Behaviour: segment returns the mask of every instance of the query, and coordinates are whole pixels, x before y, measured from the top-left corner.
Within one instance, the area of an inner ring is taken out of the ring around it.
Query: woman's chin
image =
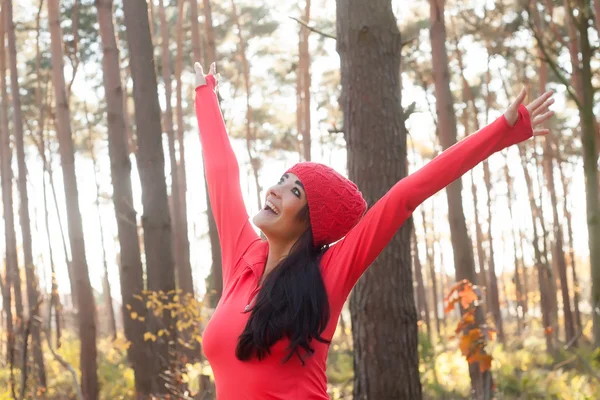
[[[277,215],[269,211],[265,210],[260,210],[253,218],[253,222],[255,226],[264,232],[265,228],[268,229],[278,217]]]

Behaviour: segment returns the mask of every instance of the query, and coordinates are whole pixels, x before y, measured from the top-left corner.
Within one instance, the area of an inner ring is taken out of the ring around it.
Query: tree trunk
[[[401,87],[399,82],[401,38],[392,9],[390,0],[373,0],[367,3],[359,0],[337,0],[337,47],[341,63],[342,105],[344,117],[344,132],[348,150],[348,175],[361,189],[368,203],[372,205],[393,185],[407,174],[406,157],[406,132],[401,110]],[[419,375],[417,318],[413,294],[410,255],[410,224],[406,222],[355,287],[350,302],[354,348],[354,399],[421,399],[422,393]],[[353,100],[367,96],[367,100],[359,104]],[[373,131],[378,135],[378,140],[373,140]]]
[[[554,178],[553,152],[550,139],[546,138],[546,143],[544,153],[544,165],[546,174],[546,182],[550,196],[552,206],[553,224],[553,246],[554,244],[553,258],[557,266],[560,280],[561,292],[562,296],[565,330],[565,338],[566,342],[570,342],[575,336],[575,330],[573,316],[570,304],[570,297],[567,276],[567,270],[563,245],[563,234],[558,214],[558,202],[555,189]]]
[[[548,231],[546,227],[544,208],[544,191],[543,178],[540,177],[540,166],[537,157],[534,155],[533,159],[535,164],[536,178],[539,190],[541,200],[540,200],[538,217],[542,233],[542,240],[544,263],[547,269],[548,281],[548,285],[550,297],[550,303],[552,314],[552,323],[554,338],[558,340],[560,325],[559,326],[558,307],[556,274],[557,270],[555,257],[548,258],[552,256],[552,252],[548,250],[550,240]],[[550,267],[550,263],[552,263],[552,268]]]
[[[212,264],[207,286],[208,302],[210,307],[215,308],[221,298],[223,287],[221,256],[220,244],[217,230],[209,198],[206,179],[204,179],[205,192],[207,208],[208,230],[211,247]],[[206,53],[207,53],[205,65],[216,62],[216,47],[212,22],[212,16],[210,0],[204,0],[205,34],[207,41]],[[193,17],[197,14],[197,7],[196,0],[191,0],[192,24],[192,47],[194,50],[194,58],[199,61],[203,59],[201,49],[197,17]]]
[[[29,202],[27,186],[27,171],[25,159],[23,126],[21,110],[21,100],[18,79],[15,27],[13,17],[12,0],[5,0],[4,5],[6,9],[5,22],[7,23],[6,30],[8,37],[9,60],[11,75],[11,88],[13,112],[13,128],[15,136],[18,170],[19,170],[18,185],[20,197],[20,222],[22,237],[24,261],[27,289],[28,307],[29,311],[28,318],[35,322],[31,324],[31,330],[33,357],[36,368],[36,375],[40,387],[46,388],[46,376],[43,355],[41,347],[40,326],[38,322],[39,308],[35,306],[40,298],[33,259],[32,248],[31,225],[29,210]]]
[[[437,119],[440,142],[445,151],[457,142],[457,124],[454,109],[454,103],[449,83],[450,77],[448,58],[446,47],[446,30],[444,16],[444,0],[430,0],[430,38],[432,49],[432,59],[435,90]],[[458,179],[446,188],[448,204],[448,214],[454,258],[455,272],[455,277],[457,281],[465,279],[473,283],[477,281],[474,263],[473,249],[466,224],[462,202],[462,181]],[[479,398],[484,391],[484,379],[477,363],[471,363],[469,367],[471,379],[473,396]]]
[[[259,211],[262,207],[262,189],[259,182],[258,175],[261,163],[260,159],[256,156],[254,147],[256,140],[255,129],[253,121],[253,109],[250,103],[251,93],[252,87],[250,79],[250,68],[246,53],[246,43],[242,33],[242,29],[236,7],[235,0],[231,0],[232,12],[234,21],[237,28],[237,34],[239,42],[238,53],[242,66],[242,74],[244,81],[246,96],[246,146],[250,164],[252,169],[257,190],[257,204]]]
[[[100,34],[103,46],[103,79],[107,104],[108,138],[114,204],[120,249],[120,269],[121,293],[123,301],[122,310],[125,336],[132,343],[128,350],[128,357],[134,370],[136,391],[138,397],[151,394],[153,385],[152,376],[152,353],[148,343],[142,338],[146,328],[140,323],[129,318],[128,304],[132,311],[142,315],[145,306],[133,297],[140,294],[144,288],[143,272],[137,226],[137,218],[132,194],[131,167],[124,114],[124,107],[119,65],[119,54],[113,22],[113,0],[97,0],[96,5]]]
[[[81,345],[80,364],[82,375],[82,390],[86,399],[93,400],[98,398],[97,362],[96,335],[96,312],[85,253],[85,248],[81,216],[79,208],[78,193],[75,170],[74,147],[70,123],[70,112],[66,94],[65,82],[63,72],[63,39],[60,24],[60,13],[58,0],[49,0],[47,4],[51,41],[52,78],[56,103],[57,128],[63,176],[68,223],[68,227],[72,257],[72,270],[76,283],[77,307]]]
[[[572,217],[567,203],[571,196],[569,194],[567,181],[563,170],[562,163],[558,160],[558,168],[563,189],[564,196],[563,205],[563,211],[567,226],[567,240],[568,238],[567,246],[569,250],[569,256],[571,267],[573,287],[573,301],[575,316],[575,323],[577,332],[581,331],[583,327],[579,305],[580,298],[579,297],[581,290],[579,286],[576,270],[576,265],[573,242]]]
[[[579,111],[582,128],[582,140],[585,179],[586,185],[586,204],[592,287],[591,305],[593,316],[594,341],[596,346],[600,346],[600,209],[598,181],[598,170],[596,156],[596,130],[594,112],[594,87],[592,83],[593,76],[591,68],[591,60],[593,52],[590,46],[588,31],[588,8],[584,0],[579,0],[581,10],[578,25],[581,48],[582,75],[583,96],[582,107]],[[597,11],[599,6],[595,5]]]
[[[483,164],[485,187],[486,185],[487,199],[488,225],[487,230],[488,250],[488,260],[489,264],[488,273],[488,279],[490,296],[489,297],[491,301],[490,308],[493,315],[497,332],[499,342],[504,344],[505,340],[500,307],[499,292],[495,264],[492,229],[492,218],[493,214],[492,209],[492,194],[491,175],[488,161],[484,159]]]
[[[541,251],[539,244],[539,238],[537,222],[539,218],[540,211],[537,205],[533,189],[533,184],[531,176],[527,167],[527,158],[526,153],[521,144],[518,148],[520,153],[524,175],[529,196],[529,200],[531,209],[531,221],[533,229],[533,238],[532,242],[534,249],[535,262],[538,275],[538,282],[540,293],[540,306],[541,310],[543,327],[545,331],[546,347],[549,354],[555,354],[555,349],[551,334],[546,333],[546,330],[552,327],[551,304],[549,289],[549,269],[546,260]]]
[[[416,289],[417,293],[416,299],[418,315],[420,320],[424,321],[426,327],[426,331],[429,339],[431,342],[431,332],[429,311],[423,279],[422,266],[419,255],[417,238],[415,230],[413,226],[411,237],[412,237],[413,268],[415,272],[415,277],[417,285]]]
[[[310,88],[311,84],[310,65],[309,40],[310,30],[304,25],[300,25],[299,38],[299,56],[297,68],[297,124],[298,134],[302,136],[303,154],[305,161],[311,161],[311,135]],[[307,25],[310,21],[311,0],[305,0],[304,14],[302,19]]]
[[[6,50],[0,52],[0,72],[3,115],[2,122],[5,133],[6,149],[6,160],[8,167],[5,186],[8,191],[10,187],[10,209],[9,215],[5,212],[5,217],[12,221],[12,228],[7,235],[7,258],[10,254],[11,260],[8,264],[7,274],[10,274],[10,284],[6,288],[13,288],[13,292],[16,316],[19,321],[23,321],[23,310],[22,287],[20,277],[18,262],[15,225],[14,221],[12,193],[12,182],[13,178],[12,163],[12,151],[10,145],[10,138],[8,104],[8,95],[6,81]],[[9,30],[6,26],[6,11],[3,6],[1,35],[2,41],[4,44],[4,34]],[[21,331],[22,324],[18,323],[17,328]],[[14,257],[12,252],[14,247]],[[8,238],[9,234],[12,238]],[[9,247],[9,240],[11,242]]]
[[[436,324],[437,337],[439,341],[441,338],[440,322],[439,309],[438,291],[437,278],[435,272],[434,262],[433,245],[430,240],[428,234],[426,217],[425,210],[422,206],[421,210],[422,214],[423,226],[423,232],[425,240],[426,252],[427,258],[427,262],[429,269],[429,277],[431,284],[431,288],[433,300],[433,307]]]
[[[205,31],[207,48],[206,55],[208,58],[208,64],[212,63],[217,61],[217,54],[216,47],[215,36],[212,18],[212,7],[211,0],[203,0],[204,22]]]
[[[157,82],[154,64],[152,43],[148,17],[148,3],[144,0],[127,0],[123,5],[130,56],[138,142],[138,150],[137,159],[142,191],[144,243],[146,258],[148,290],[161,291],[172,294],[176,289],[171,240],[171,225],[164,169],[164,155],[162,147],[160,111],[157,90]],[[154,363],[152,373],[148,378],[155,384],[156,393],[167,393],[167,378],[162,374],[172,366],[172,345],[176,340],[174,329],[174,322],[169,312],[164,312],[160,323],[170,332],[163,336],[164,340],[153,343],[152,350]]]
[[[521,335],[523,327],[523,320],[525,308],[523,302],[524,297],[519,267],[525,268],[524,267],[523,253],[519,256],[518,252],[517,237],[514,227],[514,221],[515,221],[513,209],[513,195],[512,190],[513,180],[510,174],[508,160],[508,158],[505,158],[504,172],[507,188],[507,197],[509,213],[511,221],[511,231],[513,240],[514,262],[515,271],[514,274],[514,281],[516,289],[516,300],[517,324],[518,334]]]
[[[188,234],[187,205],[187,180],[184,137],[185,132],[183,104],[183,88],[181,78],[183,74],[183,35],[184,23],[183,19],[179,21],[177,28],[177,53],[175,67],[176,89],[177,138],[179,146],[179,160],[177,169],[179,173],[178,182],[180,194],[179,195],[179,225],[180,235],[179,239],[180,249],[181,274],[179,278],[180,287],[184,292],[194,294],[193,275],[190,260],[190,244]],[[178,15],[183,17],[185,14],[185,0],[178,0]],[[185,285],[181,283],[182,278],[181,275],[188,277],[189,281]]]
[[[98,179],[99,168],[96,157],[95,152],[92,125],[89,119],[89,115],[87,107],[87,103],[84,99],[84,109],[88,131],[88,149],[94,170],[95,198],[94,204],[95,203],[98,219],[100,239],[100,243],[102,255],[103,269],[104,274],[103,279],[103,291],[105,298],[105,303],[109,319],[110,331],[114,340],[116,340],[117,336],[116,320],[114,310],[109,278],[105,241],[104,240],[104,229],[102,221],[100,202],[100,185]]]
[[[15,343],[15,334],[13,330],[12,297],[11,290],[16,270],[18,275],[18,262],[16,236],[13,208],[13,189],[12,154],[8,116],[8,99],[6,83],[6,52],[3,47],[0,51],[0,95],[1,99],[0,110],[0,170],[2,191],[6,262],[5,283],[3,287],[3,309],[6,315],[7,349],[7,363],[13,366]],[[0,13],[0,43],[4,44],[5,20],[5,7]],[[22,315],[17,317],[21,319]]]
[[[172,83],[171,60],[169,45],[169,31],[166,18],[166,14],[163,0],[159,0],[159,10],[160,26],[162,41],[162,67],[163,83],[165,87],[165,98],[166,110],[164,114],[165,129],[168,137],[171,175],[172,219],[173,222],[174,254],[175,267],[177,275],[179,286],[183,293],[193,293],[193,280],[189,258],[189,242],[187,236],[187,229],[183,231],[183,223],[181,219],[182,215],[185,215],[185,211],[181,209],[182,205],[181,195],[179,167],[177,160],[175,144],[176,140],[173,124],[172,93]],[[184,144],[180,142],[180,150]],[[181,25],[182,21],[178,23]]]

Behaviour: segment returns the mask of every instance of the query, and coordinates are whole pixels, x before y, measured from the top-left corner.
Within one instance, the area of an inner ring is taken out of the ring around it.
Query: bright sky
[[[493,189],[495,196],[493,233],[495,238],[495,256],[497,272],[513,269],[512,241],[508,240],[513,224],[531,230],[528,199],[520,162],[515,148],[508,152],[511,173],[514,178],[514,191],[517,195],[514,218],[511,222],[506,203],[506,187],[503,176],[504,156],[498,153],[490,158],[490,166],[498,182]],[[196,290],[201,294],[204,290],[204,279],[209,271],[211,262],[205,212],[206,208],[202,169],[200,145],[196,130],[192,129],[186,134],[186,165],[188,180],[188,198],[189,237],[191,244],[191,258]],[[96,290],[101,291],[103,270],[98,214],[95,205],[95,187],[91,160],[78,155],[76,170],[79,188],[79,199],[85,235],[86,251],[92,284]],[[46,235],[44,230],[41,161],[36,149],[29,147],[27,157],[32,220],[34,250],[40,270],[40,278],[43,285],[49,286],[49,265]],[[403,102],[407,105],[416,100],[420,112],[413,114],[406,123],[413,140],[430,144],[434,126],[427,108],[423,90],[414,87],[406,77],[403,81]],[[116,224],[112,202],[104,200],[100,210],[113,296],[120,299],[117,259],[118,244]],[[453,261],[446,215],[447,207],[444,191],[423,204],[429,214],[433,203],[436,209],[435,231],[440,235],[443,253],[435,265],[438,271],[443,264],[444,270],[453,275]],[[346,173],[346,151],[319,147],[319,138],[329,127],[319,123],[320,117],[313,102],[312,118],[313,160],[327,163],[342,173]],[[255,188],[251,177],[244,141],[234,140],[233,145],[241,166],[241,184],[250,216],[257,212]],[[60,291],[64,293],[69,291],[68,278],[62,252],[62,245],[55,213],[51,202],[51,238],[59,279]],[[585,208],[580,201],[576,207],[572,206],[575,247],[578,257],[586,258],[588,253]],[[313,88],[318,87],[322,71],[340,66],[333,40],[327,40],[325,46],[328,55],[312,60]],[[298,160],[298,155],[287,155],[285,160],[268,160],[260,173],[261,186],[266,187],[276,182],[285,168]],[[105,142],[97,143],[100,185],[102,193],[112,193],[108,153]],[[486,52],[478,45],[469,46],[465,58],[467,78],[485,70]],[[275,10],[276,18],[281,24],[278,38],[289,37],[294,44],[289,47],[296,50],[297,23],[288,18],[288,13]],[[580,163],[574,171],[568,171],[572,176],[571,193],[578,193],[577,199],[582,199],[584,194],[583,169]],[[463,180],[465,214],[471,228],[473,217],[470,178],[467,174]],[[86,96],[92,104],[97,100],[83,78],[83,74],[79,74],[73,89],[78,97]],[[313,5],[313,13],[318,13],[321,18],[336,18],[333,3],[322,0]],[[56,153],[53,162],[59,205],[64,206],[59,159]],[[227,114],[243,115],[243,99],[226,98]],[[480,198],[486,199],[481,166],[474,170]],[[137,175],[133,173],[135,208],[141,213],[140,187]],[[564,108],[564,95],[558,91],[555,110],[559,111]],[[408,1],[394,1],[394,8],[401,21],[404,16],[398,12]],[[422,233],[420,208],[414,215],[418,234]],[[253,64],[252,73],[259,73],[269,66]],[[291,98],[286,106],[291,113],[295,112],[295,98]],[[420,166],[421,161],[412,159],[411,172]],[[187,115],[191,127],[196,127],[195,115]],[[192,80],[193,67],[187,65],[186,74]],[[482,203],[480,212],[483,220],[487,214]],[[499,82],[493,82],[492,90],[500,90]],[[546,193],[543,198],[549,212],[549,199]],[[66,229],[65,209],[61,209],[63,223]],[[424,261],[424,247],[421,239],[420,250]],[[558,183],[559,199],[563,196]],[[501,115],[497,110],[491,117]],[[530,263],[533,254],[527,254]],[[0,245],[4,252],[4,240]],[[222,91],[225,97],[229,91]],[[66,70],[67,79],[70,72]]]

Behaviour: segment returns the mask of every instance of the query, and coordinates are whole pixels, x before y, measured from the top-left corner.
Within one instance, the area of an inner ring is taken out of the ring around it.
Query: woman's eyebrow
[[[302,183],[298,180],[297,179],[295,183],[299,185],[303,190],[304,188],[304,187]]]

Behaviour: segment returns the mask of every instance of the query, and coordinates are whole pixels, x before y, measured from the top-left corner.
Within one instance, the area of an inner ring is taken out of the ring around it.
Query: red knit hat
[[[367,205],[356,185],[333,169],[323,164],[312,162],[300,162],[286,171],[298,176],[305,190],[309,209],[314,245],[319,246],[330,244],[345,236],[358,222],[366,211]]]

